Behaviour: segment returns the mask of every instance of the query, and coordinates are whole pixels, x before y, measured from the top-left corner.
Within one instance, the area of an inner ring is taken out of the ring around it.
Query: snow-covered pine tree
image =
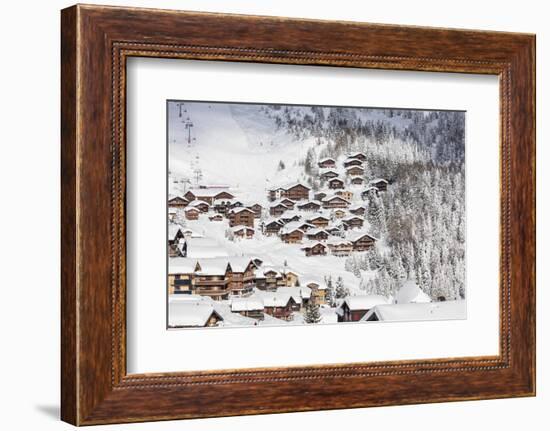
[[[310,300],[306,306],[304,316],[304,321],[308,324],[316,324],[320,322],[321,320],[320,308],[318,304],[317,304],[313,301]]]
[[[339,276],[336,282],[335,291],[335,296],[337,299],[341,299],[347,297],[345,296],[349,296],[349,291],[350,290],[345,287],[344,282],[341,276]]]

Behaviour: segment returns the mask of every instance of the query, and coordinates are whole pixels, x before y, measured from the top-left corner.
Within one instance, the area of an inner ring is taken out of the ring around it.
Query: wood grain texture
[[[534,101],[535,39],[533,35],[321,21],[92,6],[76,6],[62,11],[62,413],[62,420],[78,425],[183,418],[253,414],[533,395],[535,390],[535,185]],[[126,58],[136,56],[390,69],[494,74],[500,76],[501,90],[501,303],[500,354],[496,357],[446,358],[439,360],[327,365],[323,366],[126,375],[125,326],[126,269],[125,264],[125,153]]]

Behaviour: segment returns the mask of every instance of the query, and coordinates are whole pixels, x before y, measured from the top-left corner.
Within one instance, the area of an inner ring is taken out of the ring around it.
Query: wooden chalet
[[[316,211],[320,210],[322,204],[318,201],[314,200],[313,201],[309,201],[304,203],[298,204],[297,207],[299,210],[306,211]]]
[[[335,225],[331,225],[324,228],[330,235],[336,236],[340,236],[343,232],[344,228],[340,225],[334,224]]]
[[[186,208],[184,211],[186,220],[196,220],[199,218],[199,214],[202,212],[200,210],[194,207],[190,208]]]
[[[268,197],[270,201],[274,201],[278,199],[287,198],[293,200],[293,201],[306,200],[309,198],[309,194],[310,188],[300,183],[295,183],[288,186],[274,188],[269,190]]]
[[[325,228],[329,225],[330,219],[327,217],[322,215],[318,215],[307,219],[308,223],[312,224],[318,228]]]
[[[264,235],[270,236],[271,235],[277,235],[281,229],[284,225],[281,221],[277,220],[271,220],[263,225],[263,231]]]
[[[358,167],[363,165],[363,161],[359,159],[355,158],[348,158],[348,159],[344,161],[344,167],[347,168],[354,166],[356,166]]]
[[[269,209],[269,214],[274,217],[278,217],[282,215],[285,211],[291,209],[282,203],[278,202],[278,203],[271,205]]]
[[[357,205],[350,207],[349,210],[350,213],[359,216],[364,216],[366,212],[366,208],[364,206],[360,205]]]
[[[306,256],[317,256],[326,255],[327,253],[327,247],[326,245],[322,243],[317,241],[313,241],[313,242],[302,247],[302,250],[304,250]]]
[[[280,294],[276,292],[272,292],[272,294],[263,294],[264,312],[272,317],[284,320],[290,320],[292,316],[293,311],[300,308],[300,304],[298,304],[292,296],[288,294]]]
[[[362,295],[358,296],[349,296],[345,298],[342,304],[337,311],[339,322],[356,322],[361,320],[369,311],[369,310],[378,305],[388,304],[388,300],[384,297],[380,295]]]
[[[307,281],[304,285],[311,290],[311,294],[310,299],[313,303],[320,305],[326,304],[326,288],[316,281]]]
[[[380,178],[380,179],[371,180],[369,183],[370,186],[377,187],[375,188],[379,191],[386,191],[389,183],[387,180],[383,179]]]
[[[291,270],[283,269],[282,274],[285,286],[290,287],[297,286],[299,283],[299,274]]]
[[[361,162],[365,162],[367,159],[366,155],[364,153],[360,152],[355,152],[357,153],[351,153],[347,156],[349,160],[353,159],[357,159],[363,161]]]
[[[209,203],[205,201],[199,200],[195,200],[190,202],[189,203],[187,207],[188,208],[195,208],[204,213],[208,212],[210,207]]]
[[[196,266],[196,261],[191,259],[179,258],[171,258],[170,261],[168,275],[168,290],[170,295],[175,294],[193,294],[195,289],[194,274]]]
[[[348,256],[352,253],[353,249],[353,245],[351,241],[342,238],[336,237],[332,237],[327,240],[327,246],[333,256]]]
[[[258,203],[255,203],[246,207],[254,212],[254,217],[257,218],[261,218],[263,209],[263,206]]]
[[[317,241],[324,241],[328,239],[329,235],[330,234],[323,229],[321,228],[316,228],[310,230],[306,233],[307,239]]]
[[[174,196],[168,200],[168,204],[170,207],[179,208],[184,208],[188,205],[189,201],[185,198],[181,196]]]
[[[274,291],[279,287],[285,285],[285,279],[281,273],[271,268],[263,269],[263,277],[264,277],[263,281],[258,279],[258,274],[256,274],[256,287],[261,290]]]
[[[330,179],[338,177],[340,175],[334,170],[330,169],[321,173],[320,174],[320,178],[323,180],[330,180]]]
[[[255,286],[255,274],[256,266],[250,258],[240,257],[229,257],[230,268],[227,274],[229,283],[228,284],[229,293],[234,296],[247,296],[252,294]]]
[[[333,178],[328,181],[328,185],[329,189],[344,189],[344,181],[338,178]]]
[[[350,179],[350,183],[353,185],[362,185],[364,184],[364,180],[362,176],[358,175],[354,176],[353,175]]]
[[[350,204],[350,202],[342,197],[338,196],[332,196],[330,197],[326,197],[323,201],[323,208],[327,209],[340,208],[347,208]]]
[[[259,320],[264,320],[264,306],[262,298],[236,298],[231,300],[231,312],[239,314],[243,316],[253,318]]]
[[[353,229],[362,228],[364,223],[364,219],[361,217],[354,215],[353,215],[343,219],[343,222],[346,229]]]
[[[349,167],[346,171],[346,174],[349,176],[360,176],[364,175],[364,170],[362,167],[358,166],[351,166],[353,167]]]
[[[319,168],[333,168],[336,166],[336,162],[335,159],[331,158],[322,158],[318,163]]]
[[[217,312],[212,305],[201,301],[171,301],[169,304],[169,321],[168,326],[171,328],[192,328],[217,326],[223,321],[223,317]]]
[[[374,245],[377,240],[376,238],[366,233],[357,232],[359,233],[354,233],[346,238],[352,242],[353,247],[353,251],[366,251],[375,246]]]
[[[229,293],[229,279],[228,275],[232,272],[230,265],[226,258],[209,258],[205,259],[201,259],[196,263],[195,272],[195,293],[204,296],[208,296],[215,300],[221,300],[228,299]]]
[[[255,229],[248,226],[241,225],[233,227],[232,231],[233,235],[237,238],[246,239],[250,239],[254,237]]]
[[[229,218],[229,227],[242,226],[247,226],[253,229],[254,225],[254,220],[255,216],[253,211],[250,209],[242,207],[238,208],[235,208],[230,211],[228,216]]]
[[[198,200],[206,202],[211,206],[215,200],[222,199],[234,199],[234,195],[225,190],[217,188],[199,188],[197,189],[191,189],[186,192],[184,196],[188,201]]]
[[[285,191],[282,196],[290,199],[294,201],[307,200],[309,199],[309,194],[310,188],[300,183],[297,183],[292,185],[285,189]]]
[[[335,193],[335,195],[339,196],[345,199],[346,200],[351,201],[353,198],[353,192],[352,192],[348,190],[337,190]]]
[[[334,218],[335,217],[340,219],[345,217],[347,212],[340,208],[338,208],[333,211]]]
[[[282,240],[287,243],[299,243],[303,240],[304,234],[302,230],[297,228],[293,229],[288,229],[284,228],[280,235]]]
[[[274,201],[280,199],[283,194],[285,191],[286,190],[282,187],[275,187],[277,188],[269,189],[268,192],[268,197],[269,201]]]

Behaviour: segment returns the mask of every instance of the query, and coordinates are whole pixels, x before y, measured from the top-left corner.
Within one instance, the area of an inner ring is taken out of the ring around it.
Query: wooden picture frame
[[[64,421],[79,425],[315,410],[526,396],[535,395],[535,35],[523,34],[232,15],[79,5],[62,10],[61,42],[62,54],[62,138],[61,157],[62,237],[61,416]],[[131,375],[126,374],[125,269],[125,123],[126,59],[132,56],[355,67],[359,68],[492,74],[500,77],[501,196],[500,245],[500,350],[499,356],[275,368]]]

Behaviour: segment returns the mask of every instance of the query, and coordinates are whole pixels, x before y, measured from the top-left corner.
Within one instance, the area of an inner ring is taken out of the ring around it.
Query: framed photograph
[[[62,420],[83,425],[528,396],[535,395],[535,39],[534,35],[157,10],[81,5],[62,10],[62,287]]]

